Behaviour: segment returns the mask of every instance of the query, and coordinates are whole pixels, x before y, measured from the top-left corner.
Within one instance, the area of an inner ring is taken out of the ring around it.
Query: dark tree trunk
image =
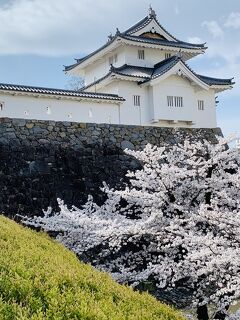
[[[207,305],[202,305],[204,306],[198,306],[197,310],[197,314],[198,320],[209,320],[208,310]]]
[[[226,318],[226,313],[223,311],[218,311],[215,315],[213,319],[220,320],[225,320]],[[226,308],[226,312],[229,308],[229,307],[228,305]]]

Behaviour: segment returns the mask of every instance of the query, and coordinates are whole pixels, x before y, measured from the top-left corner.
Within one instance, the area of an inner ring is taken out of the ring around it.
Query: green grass
[[[142,294],[135,292],[130,288],[115,283],[107,274],[97,271],[90,266],[79,262],[75,255],[43,233],[38,233],[23,227],[0,215],[0,320],[55,319],[108,320],[122,320],[127,319],[136,320],[140,319],[153,320],[183,320],[181,314],[162,304],[146,293]]]

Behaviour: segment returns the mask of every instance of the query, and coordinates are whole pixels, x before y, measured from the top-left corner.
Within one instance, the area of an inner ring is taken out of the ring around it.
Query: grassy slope
[[[97,271],[87,265],[80,263],[75,256],[61,245],[55,242],[45,235],[24,228],[5,218],[0,216],[0,316],[0,320],[29,319],[59,319],[104,320],[143,319],[150,320],[154,319],[163,320],[177,320],[183,319],[180,315],[168,307],[163,305],[147,294],[141,294],[134,292],[129,288],[117,284],[106,274]]]

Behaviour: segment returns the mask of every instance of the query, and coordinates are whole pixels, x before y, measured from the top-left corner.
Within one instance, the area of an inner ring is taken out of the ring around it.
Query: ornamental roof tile
[[[103,100],[124,101],[126,100],[114,94],[97,93],[87,92],[68,90],[62,89],[58,89],[39,87],[27,86],[23,85],[9,84],[0,83],[0,92],[3,91],[9,91],[27,93],[33,93],[47,95],[53,95],[69,97],[84,98]]]

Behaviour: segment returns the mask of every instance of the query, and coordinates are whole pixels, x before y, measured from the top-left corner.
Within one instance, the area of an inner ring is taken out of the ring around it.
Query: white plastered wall
[[[172,127],[178,127],[213,128],[217,126],[216,121],[215,93],[213,89],[206,90],[201,88],[197,85],[193,86],[188,79],[173,75],[159,82],[152,86],[139,86],[136,82],[130,81],[116,80],[111,83],[100,90],[101,92],[118,94],[120,96],[124,97],[126,101],[120,106],[121,123],[133,125],[148,125]],[[167,102],[167,96],[178,96],[183,97],[183,107],[168,107]],[[133,101],[133,95],[140,95],[141,99],[141,106],[139,107],[134,106]],[[198,110],[198,100],[204,100],[204,110]],[[178,123],[169,122],[167,121],[174,121]]]
[[[107,123],[119,124],[119,104],[112,103],[108,103],[104,101],[100,103],[89,100],[89,101],[84,100],[78,101],[69,99],[65,99],[38,97],[40,98],[24,95],[17,95],[13,96],[9,94],[4,94],[0,93],[0,102],[4,102],[3,108],[0,112],[0,117],[21,118],[43,120],[66,121],[82,122]]]
[[[117,49],[106,55],[102,58],[91,64],[87,67],[86,67],[84,71],[85,75],[85,85],[88,85],[92,83],[96,80],[104,76],[109,72],[110,68],[109,62],[109,58],[117,54],[117,62],[112,63],[115,67],[119,67],[125,64],[125,55],[124,48],[121,47]]]
[[[137,82],[129,81],[118,81],[118,91],[120,96],[123,96],[126,101],[120,106],[121,120],[122,123],[132,125],[150,125],[150,111],[149,102],[148,87],[140,87]],[[141,106],[134,106],[134,102],[133,95],[140,95]]]
[[[150,125],[151,115],[152,111],[151,101],[149,101],[149,96],[151,99],[151,95],[149,95],[149,87],[145,87],[143,88],[138,85],[137,82],[132,81],[120,80],[116,80],[111,83],[100,89],[100,91],[104,93],[117,94],[123,97],[126,101],[120,105],[120,111],[121,123],[125,124],[134,125]],[[139,95],[140,99],[141,107],[134,106],[134,95]]]
[[[162,51],[158,49],[154,49],[135,46],[126,46],[125,49],[125,58],[126,64],[138,66],[147,67],[154,67],[154,65],[165,59],[165,54],[166,52],[171,53],[170,51]],[[145,58],[144,60],[138,59],[138,50],[140,49],[144,50],[145,54]]]
[[[103,87],[96,92],[110,94],[115,94],[120,96],[119,93],[119,80],[116,80],[112,82]],[[91,92],[94,92],[93,88],[91,86]]]
[[[208,128],[212,128],[216,127],[216,115],[215,98],[215,94],[214,90],[210,89],[208,90],[202,89],[198,86],[191,85],[189,81],[178,76],[173,75],[163,80],[153,86],[154,120],[166,120],[181,121],[181,123],[187,121],[191,121],[195,123],[191,126],[199,128],[201,127]],[[183,107],[169,107],[167,104],[167,96],[176,96],[183,97]],[[204,100],[204,110],[198,110],[198,100]]]

